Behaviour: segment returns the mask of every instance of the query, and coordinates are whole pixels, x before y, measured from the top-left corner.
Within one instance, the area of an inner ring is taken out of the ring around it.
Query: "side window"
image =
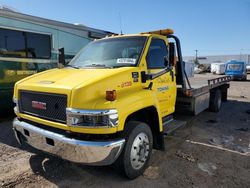
[[[27,44],[27,52],[28,58],[42,58],[40,59],[50,58],[51,47],[50,44],[50,36],[48,35],[33,33],[26,32]]]
[[[165,67],[164,62],[164,57],[168,55],[168,52],[167,47],[164,40],[160,39],[152,39],[148,52],[147,57],[147,65],[149,69],[159,68],[163,68]]]
[[[25,37],[23,32],[6,29],[1,29],[0,27],[0,56],[3,57],[14,57],[21,58],[26,57],[25,41]]]
[[[33,33],[29,32],[19,31],[7,29],[0,28],[0,57],[6,57],[27,58],[50,58],[51,52],[51,40],[49,35]]]

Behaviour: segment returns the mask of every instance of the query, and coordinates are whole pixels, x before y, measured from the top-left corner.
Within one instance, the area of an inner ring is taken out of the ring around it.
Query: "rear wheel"
[[[153,143],[153,138],[152,133],[150,127],[146,124],[141,122],[135,121],[131,121],[126,124],[125,131],[125,137],[126,141],[125,145],[121,154],[115,163],[116,168],[122,172],[126,176],[131,179],[133,179],[141,175],[145,170],[148,164],[151,155]]]
[[[221,90],[217,89],[216,90],[210,93],[210,99],[209,110],[213,112],[218,112],[220,110],[222,101],[221,96]]]

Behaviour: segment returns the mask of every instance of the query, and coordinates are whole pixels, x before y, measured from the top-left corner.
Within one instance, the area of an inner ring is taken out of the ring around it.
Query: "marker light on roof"
[[[141,34],[154,34],[165,35],[165,36],[170,34],[174,34],[174,30],[173,30],[169,28],[166,29],[153,31],[148,32],[144,32]]]

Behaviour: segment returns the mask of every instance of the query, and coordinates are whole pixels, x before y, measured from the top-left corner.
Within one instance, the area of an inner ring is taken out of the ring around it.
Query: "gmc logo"
[[[37,101],[32,101],[32,107],[37,109],[46,110],[47,108],[46,107],[46,103]]]

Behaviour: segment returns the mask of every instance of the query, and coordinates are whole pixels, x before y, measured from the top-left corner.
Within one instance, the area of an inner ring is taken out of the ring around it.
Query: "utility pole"
[[[198,50],[195,50],[195,64],[198,64]]]

